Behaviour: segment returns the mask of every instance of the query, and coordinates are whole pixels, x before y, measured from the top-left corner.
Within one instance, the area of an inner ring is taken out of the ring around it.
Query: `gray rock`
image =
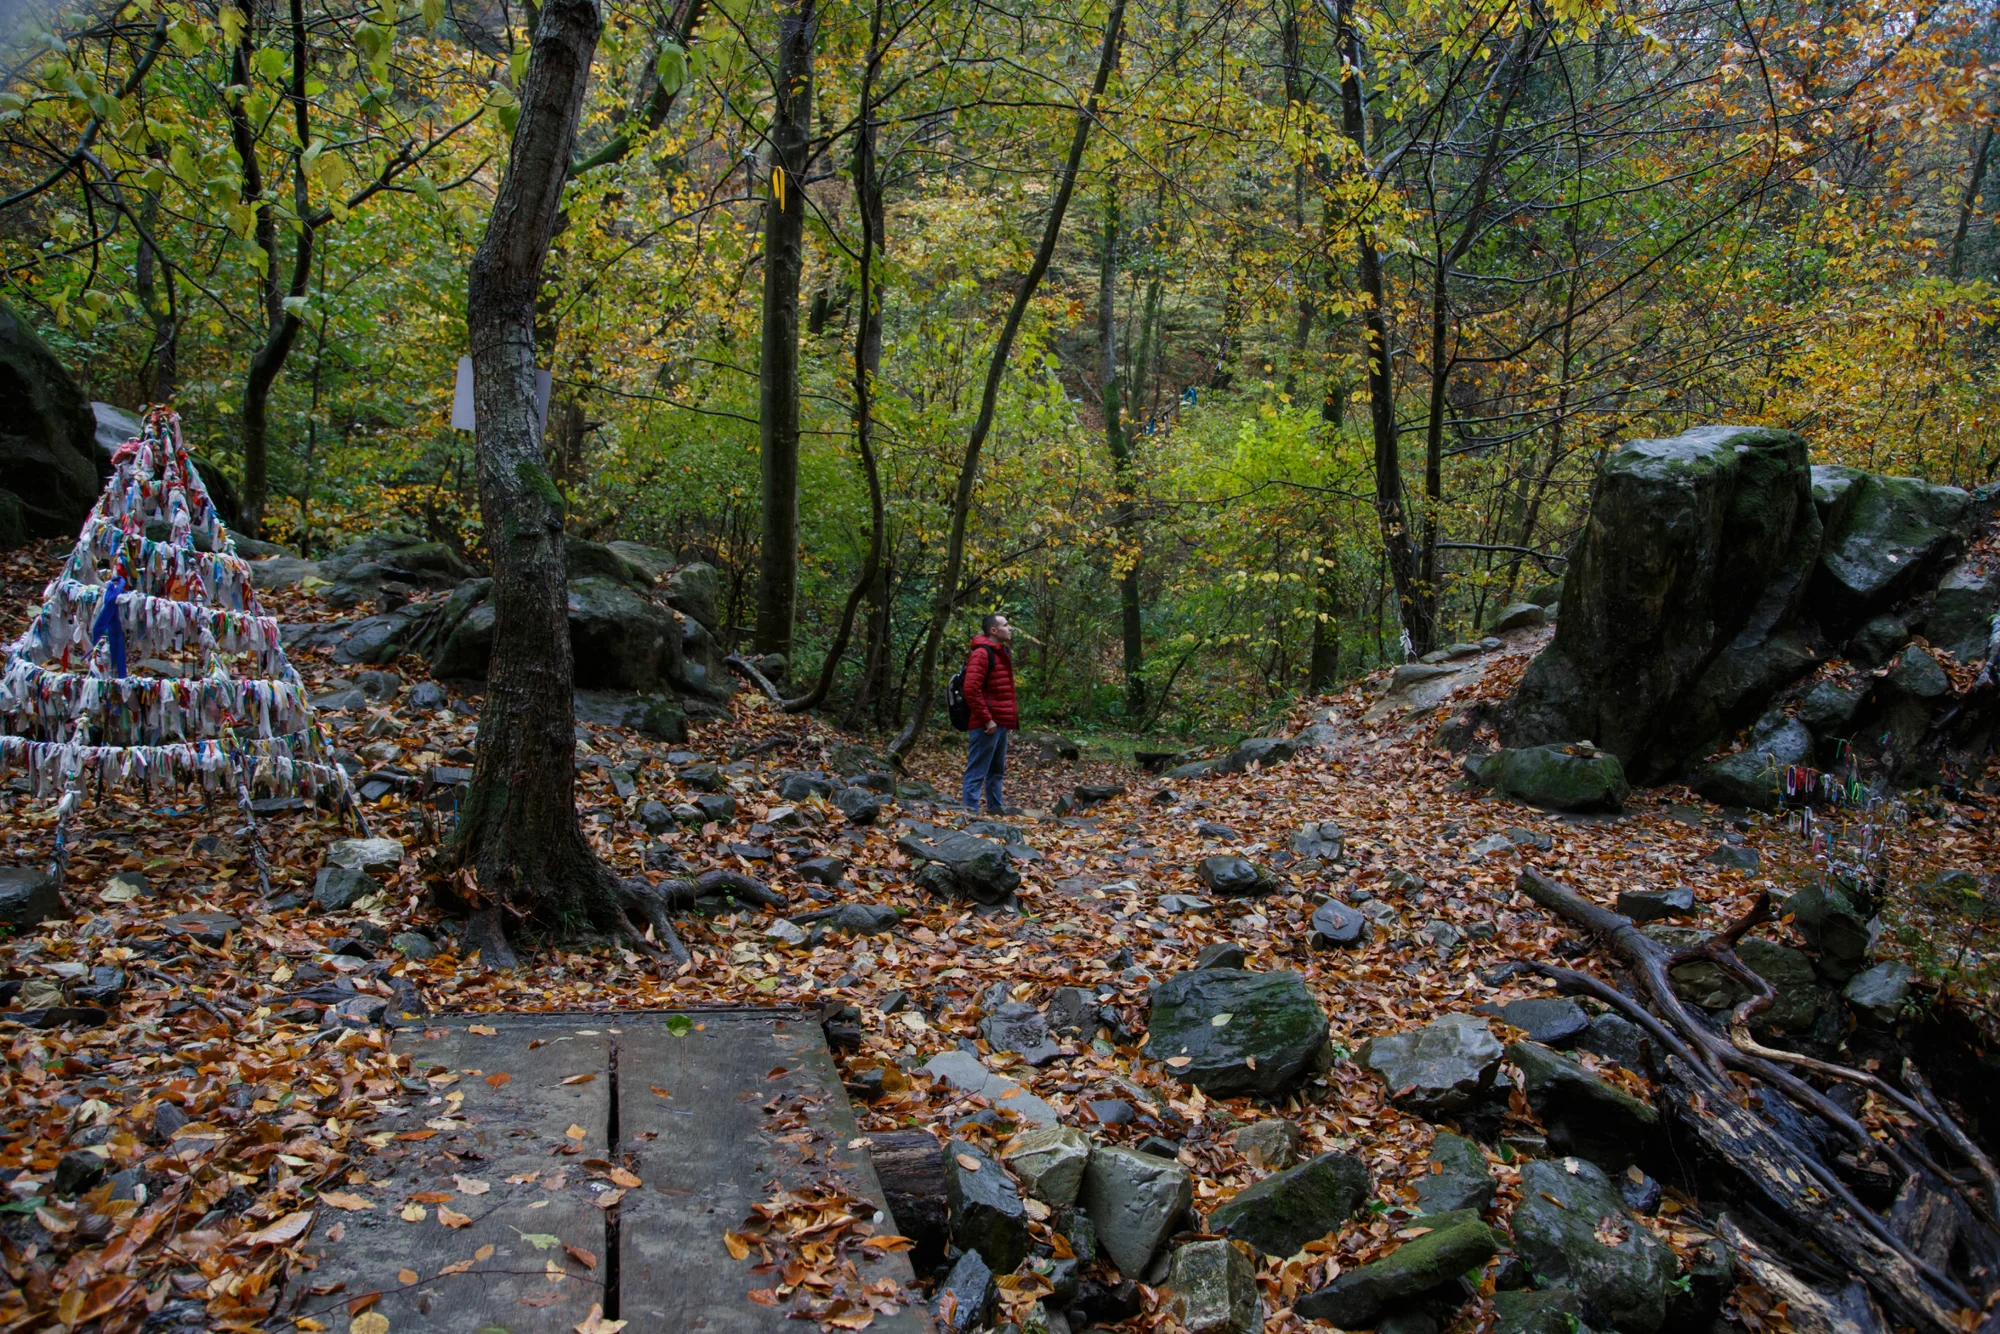
[[[719,794],[727,790],[728,780],[718,764],[707,761],[701,761],[680,766],[676,774],[677,779],[684,785],[699,792]]]
[[[1344,849],[1344,834],[1338,825],[1329,821],[1318,821],[1307,824],[1291,836],[1290,845],[1292,852],[1299,857],[1330,863],[1340,862]]]
[[[1247,963],[1248,955],[1243,947],[1232,942],[1215,942],[1203,948],[1197,955],[1194,965],[1195,970],[1214,969],[1242,970]]]
[[[1828,679],[1816,685],[1801,703],[1793,717],[1816,736],[1843,736],[1851,730],[1866,698],[1866,691]]]
[[[801,946],[808,943],[809,935],[804,929],[787,919],[779,919],[766,928],[764,935],[766,939],[774,940],[789,946]]]
[[[1207,1215],[1207,1230],[1242,1240],[1265,1254],[1284,1258],[1299,1252],[1307,1243],[1329,1235],[1365,1204],[1372,1190],[1371,1176],[1360,1157],[1330,1152],[1269,1176],[1241,1191]]]
[[[1013,1138],[1006,1149],[1005,1160],[1028,1195],[1054,1207],[1066,1207],[1076,1200],[1092,1150],[1091,1140],[1083,1132],[1067,1126],[1048,1126],[1024,1131]]]
[[[739,811],[739,803],[733,795],[722,792],[704,792],[696,795],[692,804],[701,814],[703,820],[726,824],[734,821]]]
[[[882,795],[858,786],[842,789],[835,798],[835,804],[852,824],[862,826],[876,823],[886,806]]]
[[[639,805],[638,816],[641,823],[650,833],[658,834],[673,828],[677,822],[671,808],[656,800],[647,800]]]
[[[1024,1089],[1018,1082],[1000,1075],[989,1069],[973,1054],[961,1050],[942,1053],[926,1063],[924,1070],[934,1079],[965,1092],[981,1095],[997,1110],[1010,1113],[1033,1125],[1054,1125],[1060,1120],[1049,1104]]]
[[[0,301],[0,486],[14,499],[0,503],[0,545],[10,549],[31,538],[74,536],[100,491],[96,441],[99,423],[75,378],[13,306]]]
[[[1511,851],[1515,845],[1504,834],[1493,834],[1480,839],[1468,847],[1469,854],[1477,860],[1496,854]]]
[[[974,1145],[960,1140],[947,1144],[944,1161],[948,1209],[953,1240],[964,1250],[976,1250],[997,1273],[1011,1273],[1030,1253],[1029,1219],[1018,1188],[1003,1167]]]
[[[1369,921],[1364,915],[1336,899],[1330,899],[1315,910],[1310,920],[1309,944],[1315,948],[1344,948],[1363,944],[1368,936]]]
[[[576,687],[651,692],[681,673],[682,639],[679,627],[667,610],[624,583],[604,575],[586,575],[568,581],[567,616],[575,666]]]
[[[1501,1017],[1509,1024],[1527,1031],[1529,1041],[1553,1048],[1562,1048],[1574,1045],[1586,1032],[1590,1020],[1580,1006],[1571,1000],[1554,997],[1520,999],[1507,1003],[1500,1008]]]
[[[1911,644],[1895,661],[1882,680],[1885,686],[1913,699],[1932,701],[1950,694],[1950,682],[1936,658],[1920,647]]]
[[[1370,1039],[1359,1053],[1360,1064],[1383,1080],[1394,1102],[1417,1115],[1434,1120],[1463,1111],[1491,1085],[1504,1050],[1484,1020],[1469,1014],[1455,1013],[1441,1017],[1425,1027]]]
[[[1260,737],[1245,740],[1214,763],[1214,773],[1238,773],[1247,771],[1252,765],[1267,769],[1283,763],[1294,757],[1298,748],[1292,741],[1284,738]],[[1177,770],[1167,776],[1172,777],[1179,775]]]
[[[1189,895],[1170,894],[1161,896],[1155,901],[1160,912],[1171,916],[1176,915],[1200,913],[1210,910],[1212,906],[1208,901]]]
[[[1204,857],[1197,865],[1195,872],[1204,885],[1217,894],[1240,897],[1268,894],[1278,886],[1270,872],[1245,858],[1229,855]]]
[[[1761,868],[1761,855],[1756,849],[1736,844],[1721,844],[1702,859],[1723,868],[1752,874]]]
[[[1169,780],[1182,780],[1206,777],[1217,771],[1217,760],[1200,760],[1177,766],[1168,770],[1162,777]]]
[[[1581,1327],[1580,1317],[1581,1305],[1575,1293],[1564,1287],[1545,1290],[1516,1290],[1495,1292],[1492,1299],[1494,1315],[1492,1334],[1575,1334]]]
[[[795,803],[816,799],[827,800],[833,798],[842,785],[822,773],[793,771],[780,777],[775,790],[783,801]]]
[[[327,865],[367,872],[392,872],[401,866],[404,856],[404,847],[399,841],[386,838],[364,838],[335,841],[326,851],[325,860]]]
[[[902,921],[896,906],[888,904],[850,903],[795,916],[791,920],[802,926],[815,926],[856,936],[883,934],[892,930]]]
[[[1916,972],[1908,965],[1896,960],[1875,965],[1857,974],[1848,981],[1843,994],[1848,1003],[1868,1018],[1885,1025],[1895,1021],[1909,999]]]
[[[1564,811],[1617,811],[1631,791],[1622,766],[1615,755],[1579,744],[1552,744],[1501,750],[1485,756],[1468,756],[1465,765],[1469,778],[1500,793],[1537,806]]]
[[[344,910],[350,908],[359,900],[380,890],[381,886],[365,873],[351,868],[328,866],[318,871],[313,892],[313,899],[320,907],[332,910]]]
[[[1035,1006],[1026,1002],[1008,1001],[982,1019],[981,1032],[995,1050],[1015,1053],[1031,1066],[1044,1065],[1063,1056],[1060,1046],[1050,1039],[1045,1021]]]
[[[1521,1171],[1522,1195],[1512,1219],[1516,1250],[1544,1282],[1569,1288],[1578,1294],[1586,1320],[1593,1326],[1613,1329],[1622,1334],[1653,1334],[1662,1327],[1678,1267],[1673,1252],[1629,1213],[1605,1174],[1591,1163],[1573,1159],[1562,1162],[1530,1161]]]
[[[1449,953],[1462,946],[1466,934],[1453,923],[1444,919],[1433,919],[1420,928],[1419,935],[1442,953]]]
[[[1162,1241],[1170,1235],[1193,1202],[1192,1175],[1179,1163],[1124,1149],[1099,1146],[1090,1154],[1080,1196],[1094,1227],[1099,1246],[1123,1274],[1130,1276],[1142,1275]]]
[[[1493,632],[1502,634],[1516,630],[1537,628],[1547,624],[1549,618],[1546,610],[1540,605],[1523,602],[1511,604],[1500,611],[1492,626]]]
[[[1410,687],[1456,674],[1462,669],[1452,665],[1421,663],[1404,663],[1395,668],[1391,675],[1390,689],[1392,693],[1406,690]]]
[[[1589,516],[1565,570],[1560,619],[1550,645],[1532,662],[1511,703],[1501,735],[1509,747],[1587,737],[1621,760],[1636,781],[1653,782],[1684,767],[1733,724],[1718,714],[1738,705],[1736,683],[1757,674],[1759,658],[1801,605],[1819,546],[1821,521],[1812,499],[1805,440],[1791,431],[1710,425],[1667,439],[1629,440],[1608,455],[1593,485]]]
[[[1172,1295],[1165,1304],[1188,1334],[1254,1334],[1263,1328],[1263,1305],[1254,1267],[1248,1256],[1227,1240],[1187,1242],[1174,1251],[1164,1284]]]
[[[1838,889],[1820,885],[1810,885],[1787,902],[1787,909],[1796,927],[1818,954],[1821,969],[1836,981],[1843,982],[1864,968],[1871,945],[1871,936],[1866,922]]]
[[[1291,1167],[1297,1160],[1303,1145],[1303,1137],[1295,1124],[1282,1118],[1270,1118],[1239,1126],[1228,1134],[1227,1141],[1254,1166],[1274,1171]]]
[[[1204,838],[1220,840],[1226,842],[1237,842],[1240,836],[1234,828],[1220,823],[1205,820],[1196,822],[1196,832]]]
[[[1592,1019],[1586,1032],[1577,1044],[1579,1048],[1637,1073],[1645,1073],[1644,1044],[1650,1039],[1638,1025],[1616,1014],[1603,1014]]]
[[[966,1249],[938,1290],[931,1304],[931,1310],[943,1334],[970,1334],[984,1325],[996,1306],[999,1293],[994,1273],[976,1250]]]
[[[1011,866],[1006,846],[1001,842],[958,831],[941,831],[933,840],[927,841],[911,835],[898,840],[897,847],[909,855],[944,866],[950,871],[953,884],[959,892],[981,903],[996,904],[1004,902],[1020,885],[1020,876]]]
[[[1771,984],[1776,994],[1771,1005],[1754,1020],[1759,1027],[1777,1027],[1793,1033],[1806,1033],[1814,1028],[1825,1001],[1812,964],[1803,953],[1789,946],[1763,938],[1753,937],[1740,941],[1736,953],[1748,967]]]
[[[1770,811],[1778,809],[1782,801],[1781,775],[1786,768],[1810,763],[1815,752],[1812,734],[1794,718],[1772,731],[1754,739],[1745,749],[1716,762],[1701,773],[1695,784],[1696,790],[1717,804]]]
[[[1811,470],[1815,490],[1827,486],[1825,532],[1813,591],[1816,604],[1831,623],[1853,625],[1899,599],[1955,554],[1963,542],[1959,529],[1971,504],[1969,494],[1957,488],[1938,486],[1910,478],[1890,477],[1822,466]]]
[[[1046,1012],[1046,1020],[1051,1030],[1060,1033],[1075,1033],[1086,1037],[1094,1035],[1099,1025],[1098,1009],[1092,994],[1081,988],[1071,986],[1059,988],[1051,995]]]
[[[1320,1059],[1326,1048],[1329,1020],[1299,974],[1291,972],[1257,973],[1237,970],[1211,969],[1180,973],[1157,987],[1150,1000],[1148,1054],[1166,1063],[1169,1073],[1213,1096],[1281,1097],[1296,1087]]]
[[[1697,909],[1692,890],[1683,887],[1664,890],[1624,890],[1619,893],[1616,904],[1619,913],[1639,923],[1695,915]]]
[[[436,949],[432,941],[425,935],[415,932],[403,932],[393,935],[390,939],[389,944],[407,959],[414,961],[428,960],[436,955]]]
[[[1659,1116],[1653,1108],[1605,1083],[1571,1059],[1535,1042],[1518,1042],[1507,1048],[1507,1057],[1521,1070],[1523,1092],[1544,1127],[1550,1149],[1559,1154],[1572,1155],[1597,1164],[1608,1172],[1620,1171],[1650,1150],[1659,1135]]]
[[[1952,652],[1960,662],[1973,662],[1984,656],[1994,614],[2000,610],[2000,571],[1986,566],[1975,558],[1965,561],[1950,571],[1939,583],[1931,613],[1924,622],[1923,631],[1930,643]]]
[[[445,708],[449,702],[449,698],[443,688],[435,683],[426,681],[420,683],[411,690],[407,703],[413,709],[429,712],[434,712]]]
[[[1429,1293],[1489,1261],[1498,1251],[1498,1238],[1476,1215],[1469,1212],[1426,1218],[1433,1230],[1405,1243],[1389,1255],[1370,1264],[1343,1272],[1330,1284],[1303,1297],[1293,1305],[1296,1313],[1308,1319],[1325,1321],[1342,1329],[1371,1329],[1387,1307]]]
[[[217,912],[181,914],[168,918],[164,924],[168,933],[186,936],[203,944],[219,947],[225,944],[230,933],[240,929],[242,922],[229,914]]]
[[[1439,1214],[1465,1210],[1482,1213],[1492,1204],[1497,1188],[1483,1152],[1475,1142],[1449,1132],[1439,1131],[1427,1161],[1431,1171],[1417,1179],[1416,1189],[1419,1205],[1425,1214]]]
[[[803,860],[795,864],[795,870],[805,879],[829,887],[841,884],[846,867],[845,859],[832,856],[820,856]]]
[[[44,871],[30,867],[0,868],[0,925],[4,925],[16,936],[26,933],[44,920],[67,917],[59,889],[54,879]],[[12,315],[0,302],[0,327]]]

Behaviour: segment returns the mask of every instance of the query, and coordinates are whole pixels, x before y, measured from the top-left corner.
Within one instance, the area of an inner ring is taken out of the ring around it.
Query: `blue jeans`
[[[996,727],[990,732],[976,728],[969,733],[969,756],[964,778],[962,800],[967,811],[978,812],[982,791],[989,813],[996,815],[1005,813],[1002,788],[1009,734],[1008,729]]]

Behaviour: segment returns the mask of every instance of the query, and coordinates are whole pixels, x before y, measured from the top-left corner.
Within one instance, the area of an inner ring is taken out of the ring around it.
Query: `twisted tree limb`
[[[1735,955],[1736,941],[1770,914],[1767,895],[1724,931],[1696,946],[1675,950],[1644,934],[1632,920],[1600,906],[1529,868],[1522,871],[1515,887],[1536,903],[1596,936],[1632,969],[1652,1012],[1602,981],[1572,970],[1535,962],[1528,967],[1568,989],[1607,1000],[1641,1023],[1666,1051],[1664,1104],[1713,1155],[1797,1225],[1799,1240],[1848,1267],[1901,1323],[1938,1334],[1967,1329],[1965,1312],[1982,1315],[1986,1303],[1915,1251],[1848,1189],[1823,1162],[1781,1136],[1748,1106],[1743,1075],[1814,1113],[1855,1143],[1862,1155],[1878,1154],[1909,1178],[1919,1178],[1919,1169],[1901,1149],[1874,1139],[1857,1120],[1773,1057],[1828,1078],[1847,1079],[1879,1093],[1888,1086],[1864,1072],[1773,1051],[1748,1040],[1750,1021],[1772,1003],[1776,992]],[[1672,988],[1671,969],[1695,961],[1714,963],[1751,991],[1730,1017],[1734,1042],[1695,1018]],[[1881,1328],[1881,1323],[1821,1299],[1805,1323],[1829,1334]],[[1889,1098],[1959,1146],[1963,1130],[1943,1131],[1943,1108],[1894,1093]],[[1803,1286],[1775,1261],[1745,1263],[1778,1296]],[[1906,1145],[1946,1190],[1960,1189],[1917,1145]]]

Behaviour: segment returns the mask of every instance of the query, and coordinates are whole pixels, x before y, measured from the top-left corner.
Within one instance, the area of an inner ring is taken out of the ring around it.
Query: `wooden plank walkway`
[[[848,1148],[859,1132],[817,1019],[798,1011],[449,1016],[395,1038],[432,1091],[407,1098],[406,1112],[368,1127],[375,1139],[396,1135],[359,1162],[340,1191],[373,1207],[343,1210],[322,1200],[307,1250],[318,1266],[296,1275],[270,1328],[292,1328],[302,1315],[345,1330],[352,1303],[369,1296],[394,1332],[568,1334],[597,1307],[636,1334],[675,1330],[699,1334],[794,1334],[807,1326],[748,1295],[783,1281],[730,1256],[724,1237],[777,1192],[850,1194],[882,1211],[876,1231],[895,1231],[865,1148]],[[864,1282],[912,1283],[908,1257],[869,1251],[860,1271]],[[932,1327],[921,1304],[870,1325],[883,1334],[917,1334]]]

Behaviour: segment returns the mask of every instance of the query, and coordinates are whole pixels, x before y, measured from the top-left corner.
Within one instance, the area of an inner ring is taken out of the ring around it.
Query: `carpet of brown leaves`
[[[793,862],[827,849],[852,863],[838,898],[896,904],[909,914],[893,934],[792,948],[766,936],[771,916],[740,912],[682,920],[696,962],[676,973],[611,942],[538,949],[507,974],[459,953],[426,905],[420,867],[450,815],[391,795],[370,809],[376,832],[403,839],[411,855],[365,914],[272,909],[260,896],[237,816],[189,798],[152,804],[110,795],[84,809],[67,893],[74,917],[0,944],[6,978],[62,983],[94,965],[124,969],[130,987],[104,1027],[35,1030],[0,1015],[5,1087],[0,1119],[0,1326],[131,1331],[172,1304],[191,1328],[258,1329],[308,1230],[334,1227],[375,1107],[420,1081],[373,1028],[322,1036],[317,1018],[291,1001],[301,975],[339,974],[384,997],[416,989],[431,1010],[585,1010],[725,1003],[850,1003],[862,1012],[862,1049],[841,1057],[848,1077],[883,1069],[881,1097],[858,1109],[864,1131],[947,1126],[981,1106],[923,1077],[923,1061],[977,1035],[980,996],[996,982],[1031,1000],[1067,984],[1094,989],[1143,1033],[1147,984],[1188,966],[1207,943],[1237,941],[1257,968],[1302,972],[1328,1013],[1343,1056],[1372,1036],[1533,990],[1532,981],[1487,986],[1480,971],[1557,952],[1567,934],[1511,888],[1523,860],[1609,904],[1620,889],[1689,885],[1715,922],[1743,908],[1759,888],[1786,889],[1815,874],[1807,847],[1781,820],[1756,821],[1744,837],[1764,858],[1750,876],[1705,862],[1728,824],[1686,790],[1644,791],[1619,818],[1563,819],[1465,789],[1456,759],[1428,743],[1436,717],[1373,727],[1358,723],[1377,681],[1299,709],[1292,722],[1340,721],[1347,740],[1268,771],[1176,784],[1176,803],[1154,804],[1160,782],[1100,763],[1016,771],[1009,799],[1040,813],[1075,782],[1125,782],[1129,791],[1072,819],[1031,815],[1017,821],[1035,850],[1015,914],[925,898],[896,842],[902,823],[850,829],[836,810],[812,807],[810,831],[755,834],[783,769],[820,767],[840,736],[739,695],[732,721],[701,725],[682,747],[586,725],[578,785],[586,830],[621,873],[638,874],[644,844],[663,841],[692,863],[745,869],[814,907]],[[1163,1131],[1178,1137],[1206,1209],[1260,1175],[1220,1138],[1229,1127],[1267,1115],[1293,1118],[1312,1152],[1354,1151],[1375,1173],[1378,1207],[1339,1235],[1261,1273],[1273,1330],[1304,1329],[1289,1303],[1334,1273],[1390,1248],[1404,1231],[1433,1128],[1390,1107],[1378,1083],[1346,1059],[1282,1107],[1204,1097],[1136,1046],[1095,1043],[1037,1071],[988,1059],[1082,1126],[1090,1097],[1122,1096],[1145,1111],[1134,1125],[1093,1129],[1111,1142]],[[426,715],[392,706],[325,718],[338,743],[418,773],[476,740],[476,702],[455,694],[449,711]],[[1894,882],[1912,886],[1944,866],[1997,866],[1993,802],[1975,798],[1925,813],[1891,832]],[[721,761],[776,740],[740,765],[738,825],[649,837],[635,819],[639,802],[685,800],[666,753],[684,749]],[[769,1199],[755,1220],[732,1220],[741,1245],[771,1261],[777,1289],[813,1294],[810,1236],[839,1201]],[[1231,850],[1277,866],[1281,892],[1179,916],[1160,911],[1163,894],[1207,895],[1192,875],[1199,856]],[[1317,897],[1360,888],[1391,906],[1401,921],[1353,952],[1309,950],[1306,923]],[[308,891],[326,843],[345,834],[331,817],[302,812],[262,822],[278,891]],[[1288,836],[1306,821],[1335,820],[1347,834],[1346,866],[1305,876],[1285,869]],[[8,864],[45,863],[53,825],[47,804],[9,795],[3,818]],[[4,569],[11,625],[22,623],[59,551],[16,552]],[[426,929],[442,942],[436,958],[408,962],[386,947],[335,953],[366,919],[389,933]],[[117,1176],[66,1202],[52,1188],[62,1155],[82,1150]],[[1478,838],[1518,826],[1554,843],[1474,857]],[[947,792],[955,787],[954,753],[943,743],[921,752],[915,768]],[[227,914],[235,924],[206,944],[173,923],[183,913]],[[288,624],[329,616],[309,595],[270,598]],[[106,897],[108,877],[127,868],[147,877],[147,895]],[[1652,1226],[1682,1244],[1693,1235],[1672,1200]],[[315,687],[339,674],[322,653],[293,653]],[[1437,920],[1457,928],[1463,945],[1441,952],[1421,932]],[[875,1294],[856,1294],[832,1324],[860,1328]],[[779,850],[771,860],[745,861],[726,846],[761,841]],[[904,805],[897,817],[949,825],[962,817]],[[638,792],[620,798],[610,771],[636,766]],[[1520,664],[1499,664],[1481,689],[1503,693]],[[1518,1187],[1511,1167],[1496,1162],[1504,1212]],[[407,658],[395,667],[413,685],[423,666]],[[1229,838],[1198,833],[1202,821],[1228,826]],[[414,1210],[412,1228],[442,1225]]]

